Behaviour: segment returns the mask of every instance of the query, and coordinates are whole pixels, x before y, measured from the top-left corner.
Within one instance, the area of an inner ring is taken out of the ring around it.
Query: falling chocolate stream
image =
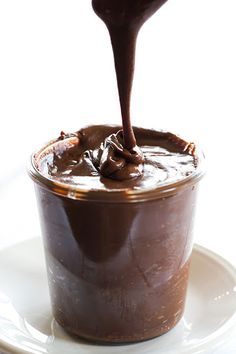
[[[110,34],[113,49],[122,117],[123,127],[106,127],[101,125],[83,129],[75,134],[78,136],[78,143],[73,155],[73,162],[70,169],[62,167],[60,161],[57,166],[58,160],[65,161],[65,167],[68,160],[54,154],[52,166],[49,164],[50,175],[59,178],[66,172],[66,178],[70,178],[74,174],[77,176],[95,176],[104,177],[108,180],[119,181],[120,187],[124,185],[138,185],[141,180],[149,179],[150,171],[151,166],[155,166],[151,173],[154,179],[159,180],[166,167],[161,164],[161,152],[156,149],[145,148],[145,145],[149,146],[156,146],[161,143],[158,139],[158,132],[155,138],[149,139],[150,133],[147,129],[145,133],[139,129],[133,129],[131,122],[130,111],[130,101],[135,61],[135,51],[137,35],[141,27],[148,18],[152,15],[164,4],[166,0],[93,0],[92,4],[95,12],[105,23]],[[181,139],[175,136],[174,140],[183,155],[194,155],[194,151],[183,150]],[[168,140],[173,138],[172,134],[164,134],[167,145],[167,149],[165,153],[168,157],[168,150],[171,147]],[[143,145],[140,140],[140,134],[147,136]],[[169,171],[166,175],[172,175],[169,164],[166,160],[164,164],[169,166]],[[176,157],[172,156],[173,159],[172,168],[175,164]],[[188,142],[184,142],[183,147],[188,146]],[[63,139],[67,136],[62,135],[59,139]],[[177,170],[181,171],[180,165]],[[124,182],[134,180],[129,183]],[[140,181],[136,180],[139,176]],[[92,140],[92,144],[88,143]]]
[[[135,62],[135,55],[136,41],[139,30],[146,20],[156,12],[167,0],[93,0],[92,3],[94,11],[105,23],[109,31],[113,50],[116,72],[122,118],[123,129],[124,147],[129,150],[132,150],[136,145],[136,141],[132,127],[130,113],[130,102],[133,78]]]

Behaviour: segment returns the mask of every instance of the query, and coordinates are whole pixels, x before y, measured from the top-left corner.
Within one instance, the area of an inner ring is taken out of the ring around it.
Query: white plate
[[[120,353],[135,354],[164,354],[201,353],[206,350],[215,348],[228,338],[236,322],[236,270],[227,262],[216,254],[199,246],[195,246],[193,254],[186,308],[183,320],[170,332],[158,338],[137,344],[114,346],[108,346],[94,345],[68,336],[53,319],[51,313],[41,239],[33,239],[0,251],[0,348],[12,353],[53,354],[116,354]]]

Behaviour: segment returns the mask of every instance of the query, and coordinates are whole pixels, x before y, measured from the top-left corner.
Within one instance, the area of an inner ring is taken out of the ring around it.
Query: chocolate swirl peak
[[[92,153],[92,157],[93,163],[102,176],[120,180],[124,180],[132,178],[138,177],[142,174],[143,168],[143,164],[144,160],[143,155],[140,149],[136,145],[134,148],[127,150],[123,145],[123,134],[122,129],[115,134],[112,134],[106,138],[104,142],[100,146],[100,148],[96,150]]]

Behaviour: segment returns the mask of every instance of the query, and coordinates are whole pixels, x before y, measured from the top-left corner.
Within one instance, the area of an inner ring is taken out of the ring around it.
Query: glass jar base
[[[109,334],[98,336],[92,335],[87,333],[83,333],[79,328],[75,329],[76,328],[71,328],[60,321],[59,319],[55,318],[58,324],[71,336],[78,340],[78,339],[86,341],[96,345],[121,345],[132,344],[147,341],[161,336],[167,333],[173,329],[181,320],[183,316],[183,310],[179,315],[179,316],[174,318],[171,324],[169,321],[168,325],[153,329],[154,330],[147,332],[149,333],[135,335],[135,334],[124,335],[114,334]]]

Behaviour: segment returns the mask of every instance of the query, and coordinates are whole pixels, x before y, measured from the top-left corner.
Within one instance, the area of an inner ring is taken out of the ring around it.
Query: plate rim
[[[199,350],[206,349],[204,350],[212,349],[213,344],[215,349],[220,346],[225,338],[225,334],[230,337],[233,331],[236,327],[236,305],[235,309],[231,317],[219,328],[211,334],[200,341],[200,343],[192,344],[191,347],[185,347],[177,354],[195,354],[200,353]],[[226,270],[228,275],[230,275],[236,286],[236,267],[226,259],[222,256],[210,249],[206,248],[206,247],[196,243],[194,243],[193,248],[193,252],[202,255],[207,258],[212,260]],[[4,353],[15,354],[35,354],[30,350],[23,349],[3,339],[6,338],[0,333],[0,350],[4,350]],[[5,251],[9,251],[10,249],[32,241],[36,242],[40,242],[43,247],[42,237],[32,237],[27,239],[26,239],[4,247],[0,249],[0,254]],[[170,350],[163,354],[176,354],[176,350]],[[91,343],[87,342],[88,346]],[[139,343],[133,343],[134,345]],[[40,352],[37,353],[41,354]]]

